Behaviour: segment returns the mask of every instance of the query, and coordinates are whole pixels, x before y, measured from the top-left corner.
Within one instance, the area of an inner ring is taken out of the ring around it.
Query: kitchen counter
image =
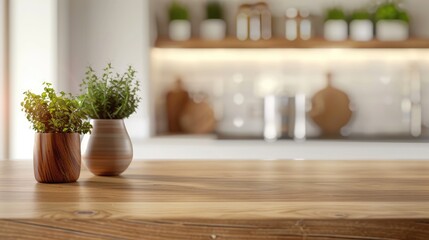
[[[31,161],[0,161],[0,239],[15,239],[20,238],[43,239],[133,239],[320,239],[429,239],[429,165],[426,161],[240,161],[134,161],[126,172],[120,177],[95,177],[83,168],[79,182],[67,184],[39,184],[34,179]]]
[[[312,160],[356,160],[360,159],[375,160],[425,160],[429,159],[429,142],[422,140],[411,140],[373,141],[351,140],[315,140],[315,139],[303,141],[281,140],[274,142],[270,142],[255,139],[251,140],[233,140],[217,139],[215,135],[172,135],[170,136],[159,136],[147,139],[133,140],[135,158],[140,159],[163,159],[192,160],[211,159],[236,160],[281,159]]]

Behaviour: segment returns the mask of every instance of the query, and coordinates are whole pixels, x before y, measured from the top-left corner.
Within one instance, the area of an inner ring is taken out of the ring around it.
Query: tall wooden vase
[[[80,175],[81,163],[80,136],[78,133],[36,133],[33,154],[34,173],[37,181],[41,183],[63,183],[76,182]]]
[[[132,144],[124,123],[123,119],[94,119],[92,122],[93,128],[89,138],[86,150],[83,157],[87,167],[93,174],[101,176],[114,176],[119,175],[127,169],[131,162],[133,157],[133,151]]]

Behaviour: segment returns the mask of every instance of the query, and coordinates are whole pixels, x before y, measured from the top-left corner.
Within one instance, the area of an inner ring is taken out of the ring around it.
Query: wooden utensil
[[[180,117],[183,110],[185,106],[189,100],[189,96],[188,92],[184,89],[183,84],[179,77],[174,84],[173,89],[167,93],[166,100],[166,105],[168,124],[168,131],[171,133],[178,133],[183,132],[180,123]]]
[[[327,137],[338,137],[342,134],[340,132],[342,127],[343,127],[348,123],[352,116],[352,112],[349,107],[350,101],[348,95],[344,92],[332,86],[332,74],[328,72],[327,77],[327,87],[316,93],[312,99],[312,109],[310,115],[313,120],[320,128],[322,132],[322,136]]]
[[[197,134],[204,134],[213,132],[215,128],[215,117],[214,112],[212,108],[209,104],[204,98],[197,101],[193,100],[188,101],[184,108],[180,118],[181,129],[182,128],[184,132],[188,133]]]

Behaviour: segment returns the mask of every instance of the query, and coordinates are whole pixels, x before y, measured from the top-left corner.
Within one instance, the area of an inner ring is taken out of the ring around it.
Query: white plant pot
[[[329,41],[343,41],[347,39],[348,35],[348,25],[346,21],[344,20],[329,20],[325,22],[324,27],[324,38]]]
[[[202,39],[211,40],[221,40],[225,38],[226,32],[226,24],[224,20],[220,19],[209,19],[202,21],[200,25],[200,36]]]
[[[373,39],[374,33],[374,26],[371,20],[353,20],[350,24],[350,38],[355,41],[369,41]]]
[[[169,36],[171,40],[178,41],[185,41],[190,39],[191,35],[191,25],[189,21],[187,20],[174,20],[169,23]]]
[[[383,41],[402,41],[408,39],[409,35],[409,24],[401,20],[381,20],[377,22],[376,27],[376,36],[378,40]]]

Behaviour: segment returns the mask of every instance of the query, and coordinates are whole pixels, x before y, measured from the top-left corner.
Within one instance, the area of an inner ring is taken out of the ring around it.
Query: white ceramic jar
[[[348,37],[348,25],[346,21],[344,20],[327,20],[324,25],[324,38],[329,41],[343,41],[347,39]]]
[[[297,21],[298,14],[298,10],[295,8],[290,8],[286,10],[286,15],[285,13],[286,18],[285,23],[285,38],[290,41],[296,40],[298,37],[298,19]]]
[[[191,25],[190,21],[186,20],[172,20],[169,24],[169,36],[171,40],[178,41],[185,41],[190,39],[191,35]]]
[[[300,37],[301,40],[308,40],[312,37],[312,33],[313,29],[312,22],[310,18],[310,13],[309,11],[305,9],[301,9],[299,12],[299,14],[301,18],[299,25],[299,29]]]
[[[405,21],[399,20],[381,20],[377,22],[376,27],[376,36],[378,40],[383,41],[401,41],[405,40],[409,38],[409,25]]]
[[[224,20],[220,19],[207,19],[203,21],[202,21],[200,25],[200,36],[202,39],[209,40],[221,40],[225,38],[226,32],[226,24]]]
[[[369,41],[373,39],[374,33],[374,26],[372,21],[370,20],[353,20],[350,24],[350,38],[355,41]]]

